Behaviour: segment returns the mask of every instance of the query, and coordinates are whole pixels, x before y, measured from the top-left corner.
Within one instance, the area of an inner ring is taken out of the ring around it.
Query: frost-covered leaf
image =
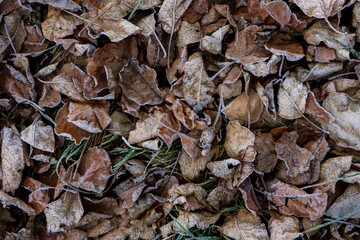
[[[26,154],[23,144],[20,138],[20,134],[14,125],[8,127],[4,127],[1,132],[2,141],[1,150],[1,161],[2,183],[3,189],[7,192],[13,192],[19,187],[21,180],[22,176],[22,172],[25,166],[25,162]]]
[[[159,20],[161,23],[162,21],[163,28],[166,32],[170,34],[176,32],[179,28],[181,21],[180,19],[181,17],[190,5],[193,0],[165,0],[162,4],[158,14]]]
[[[280,33],[273,38],[268,41],[265,45],[265,48],[275,55],[285,56],[288,61],[297,61],[301,59],[305,56],[303,50],[302,46],[295,41],[290,37],[290,35]]]
[[[224,145],[228,155],[232,158],[239,159],[240,159],[240,153],[242,150],[246,150],[247,147],[253,145],[255,140],[255,136],[248,128],[241,126],[240,122],[238,121],[232,121],[228,124],[226,134],[225,145]]]
[[[225,35],[228,31],[230,27],[230,25],[225,25],[212,34],[213,35],[203,37],[200,41],[200,48],[201,50],[210,52],[212,54],[216,54],[214,55],[221,53],[222,47],[222,41]]]
[[[269,238],[265,225],[261,220],[259,216],[254,216],[251,212],[241,208],[235,216],[230,216],[226,218],[224,223],[221,227],[221,231],[227,236],[233,239],[238,240],[244,240],[242,239],[248,240],[253,239],[264,240],[268,240]]]
[[[299,220],[295,217],[294,217],[282,215],[278,217],[272,217],[269,222],[269,226],[268,226],[270,234],[270,239],[273,240],[292,240],[297,238],[301,235],[299,229]]]
[[[360,113],[360,105],[358,101],[355,101],[348,97],[346,93],[342,93],[332,92],[323,102],[323,108],[331,114],[335,119],[332,123],[325,125],[321,125],[330,132],[330,138],[334,139],[338,145],[342,147],[351,148],[356,150],[360,150],[360,135],[359,131],[360,127],[360,118],[358,117]]]
[[[125,113],[116,111],[110,115],[111,120],[108,131],[109,130],[112,133],[116,135],[120,135],[126,137],[128,137],[130,130],[131,132],[134,128],[130,121],[128,117]]]
[[[322,18],[326,19],[329,17],[333,16],[338,13],[344,8],[349,5],[353,3],[353,1],[348,2],[344,0],[338,0],[334,1],[330,0],[293,0],[293,1],[304,13],[310,17]]]
[[[359,204],[360,198],[360,188],[359,184],[350,184],[346,189],[344,193],[338,197],[334,203],[330,206],[325,215],[336,219],[342,218],[352,213],[352,212],[356,211],[358,212],[348,217],[349,218],[360,218],[360,214],[358,211]]]
[[[21,139],[25,142],[34,147],[41,150],[49,152],[54,152],[55,146],[55,139],[53,129],[50,125],[46,125],[45,123],[40,120],[38,120],[25,129],[21,132]]]
[[[4,207],[7,206],[14,206],[22,210],[29,215],[34,214],[35,210],[27,204],[21,200],[17,198],[11,196],[0,190],[0,202]]]
[[[73,11],[75,12],[81,10],[81,8],[75,1],[69,0],[30,0],[27,2],[31,3],[35,2],[37,3],[49,5],[49,6],[63,10]]]
[[[207,166],[210,170],[216,177],[223,178],[231,178],[235,171],[237,166],[241,164],[239,160],[233,159],[229,158],[231,159],[228,159],[220,161],[216,161],[208,163]]]
[[[58,232],[64,230],[63,226],[70,226],[74,225],[79,222],[84,212],[84,210],[80,198],[79,193],[74,193],[68,192],[61,195],[61,197],[57,200],[48,204],[47,208],[45,209],[45,213],[47,224],[47,230],[50,232]]]
[[[330,158],[324,161],[321,165],[320,179],[323,183],[324,182],[332,181],[327,184],[332,188],[330,188],[332,192],[335,192],[335,186],[337,181],[333,181],[336,179],[342,176],[342,174],[349,170],[351,166],[352,162],[352,156],[340,156],[342,157],[338,157]]]

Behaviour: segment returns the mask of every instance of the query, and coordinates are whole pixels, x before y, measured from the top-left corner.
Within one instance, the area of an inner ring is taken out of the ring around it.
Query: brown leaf
[[[242,125],[246,125],[248,124],[248,120],[250,119],[250,123],[253,123],[257,121],[260,117],[263,111],[263,104],[259,95],[256,91],[252,90],[251,91],[248,96],[245,91],[241,94],[225,107],[224,112],[227,118],[228,118],[232,121],[234,120],[238,120]]]
[[[343,173],[344,173],[350,169],[352,162],[352,156],[340,156],[342,157],[338,157],[330,158],[324,161],[321,165],[320,179],[321,181],[327,183],[329,180],[328,186],[330,186],[330,190],[334,193],[337,180],[335,180],[343,175]]]
[[[134,128],[128,117],[125,113],[116,111],[115,111],[110,115],[111,121],[109,127],[109,129],[108,129],[112,134],[127,137],[129,136],[129,132],[133,130]]]
[[[305,111],[307,95],[307,89],[303,83],[297,80],[295,76],[289,75],[291,76],[286,77],[284,81],[280,85],[279,93],[278,93],[279,115],[286,119],[293,119],[300,118]]]
[[[360,126],[360,122],[358,117],[360,109],[360,105],[358,101],[355,101],[349,98],[346,93],[340,93],[332,92],[323,102],[323,108],[331,114],[336,120],[330,124],[324,125],[323,124],[323,128],[326,128],[330,133],[330,138],[336,141],[337,145],[342,147],[360,150],[360,131],[359,133]]]
[[[254,215],[257,215],[261,213],[261,208],[256,195],[255,196],[255,191],[253,186],[249,178],[246,178],[238,187],[238,188],[241,192],[245,203],[246,208]]]
[[[131,100],[135,102],[140,105],[154,105],[159,104],[163,101],[164,93],[159,90],[157,83],[156,74],[155,70],[145,65],[139,66],[138,60],[134,59],[128,61],[128,62],[120,72],[120,85],[123,90],[125,95]]]
[[[277,157],[275,149],[275,144],[274,139],[270,133],[264,133],[266,134],[261,134],[256,136],[255,138],[255,142],[254,143],[257,154],[255,160],[255,165],[256,171],[259,171],[265,173],[270,173],[274,168],[277,162]]]
[[[25,161],[26,153],[22,142],[20,138],[20,134],[14,125],[9,126],[11,127],[4,127],[1,132],[2,143],[1,148],[1,161],[2,183],[3,189],[7,192],[14,192],[19,186],[21,181],[22,175],[22,171],[25,167]]]
[[[208,207],[208,203],[206,201],[207,194],[206,190],[201,187],[201,186],[190,183],[186,183],[188,184],[179,185],[175,185],[170,188],[169,193],[169,201],[175,204],[178,204],[183,205],[185,210],[189,211],[193,211],[206,208]]]
[[[27,32],[27,37],[24,42],[23,45],[22,53],[26,53],[34,57],[41,55],[45,49],[47,49],[49,43],[45,41],[44,37],[40,28],[36,25],[26,25],[25,28]]]
[[[61,197],[57,200],[48,204],[47,208],[45,210],[45,214],[47,222],[47,230],[50,232],[58,232],[63,230],[63,226],[71,226],[79,222],[84,212],[81,202],[80,198],[79,193],[74,193],[68,192],[61,195]]]
[[[73,140],[74,140],[77,145],[79,145],[83,139],[88,139],[92,134],[78,127],[74,124],[68,121],[69,108],[69,104],[67,103],[59,110],[56,117],[55,122],[58,126],[55,127],[55,133],[60,136],[68,137]]]
[[[172,110],[174,115],[187,129],[191,130],[195,128],[195,120],[199,119],[198,118],[198,116],[196,114],[188,105],[181,101],[177,99],[172,105]]]
[[[201,110],[207,106],[213,100],[213,96],[215,88],[214,84],[208,76],[205,68],[202,56],[200,52],[196,52],[189,57],[188,61],[186,61],[184,65],[185,77],[183,80],[183,91],[186,101],[196,112]]]
[[[200,39],[200,49],[203,51],[207,51],[211,53],[212,54],[220,54],[222,49],[222,42],[225,35],[229,30],[230,29],[230,25],[226,25],[222,27],[221,27],[210,36],[206,36]]]
[[[206,200],[214,209],[219,210],[226,205],[232,205],[236,200],[238,196],[238,191],[236,188],[232,189],[229,189],[226,183],[228,183],[226,181],[222,181],[217,187],[210,192]]]
[[[37,2],[35,3],[45,4],[55,8],[58,8],[62,10],[74,11],[75,12],[81,10],[81,7],[75,2],[71,0],[31,0],[27,1],[30,3]]]
[[[330,206],[325,215],[335,219],[344,218],[346,215],[347,217],[345,218],[360,218],[360,214],[358,211],[358,205],[360,198],[360,188],[358,184],[350,184],[346,189],[344,193],[338,197],[334,203]],[[356,212],[354,211],[358,212],[349,216],[352,212]]]
[[[199,42],[202,37],[202,34],[200,24],[197,22],[193,23],[195,24],[190,24],[190,23],[186,21],[182,21],[179,29],[177,33],[176,46],[180,48],[183,48],[188,45],[194,43]]]
[[[249,130],[245,127],[241,126],[241,125],[239,121],[231,121],[227,126],[225,143],[224,145],[227,153],[231,158],[240,159],[240,153],[242,150],[246,150],[247,147],[254,144],[255,139],[255,135]]]
[[[295,177],[300,174],[307,171],[310,166],[310,162],[315,158],[310,151],[297,145],[296,141],[299,135],[294,131],[292,132],[284,132],[280,138],[276,142],[275,148],[277,155],[278,159],[285,161],[287,168],[287,174],[291,177]]]
[[[51,41],[56,41],[56,39],[60,39],[73,34],[73,31],[76,29],[77,25],[81,25],[81,21],[77,18],[71,15],[56,9],[52,7],[49,7],[48,11],[47,18],[42,24],[42,30],[45,38],[46,38]]]
[[[295,217],[280,215],[282,216],[276,217],[272,216],[269,222],[268,226],[271,238],[272,239],[281,240],[285,240],[294,239],[298,238],[301,234],[299,231],[299,220]]]
[[[312,61],[319,62],[328,63],[336,58],[336,55],[334,49],[329,48],[325,46],[319,46],[311,45],[307,48],[306,57],[308,61]]]
[[[231,238],[236,240],[249,239],[268,240],[269,238],[266,228],[264,223],[262,223],[260,217],[252,214],[252,213],[244,209],[239,209],[236,216],[230,216],[226,218],[224,223],[221,227],[221,231],[226,235]]]
[[[172,34],[178,30],[181,22],[180,18],[191,4],[192,0],[165,0],[162,4],[158,14],[159,20],[162,24],[163,28],[167,33]]]
[[[313,92],[312,91],[308,91],[308,96],[306,102],[306,104],[305,113],[309,114],[311,116],[317,121],[321,124],[324,125],[330,124],[335,121],[335,118],[328,112],[323,108],[320,105],[317,101]]]
[[[48,107],[48,108],[52,108],[58,105],[61,101],[61,93],[60,93],[56,91],[50,86],[44,83],[41,95],[41,97],[39,100],[38,104],[41,108]]]
[[[277,64],[281,61],[281,57],[274,54],[273,54],[269,60],[267,61],[257,62],[250,64],[245,64],[244,66],[244,70],[245,70],[252,73],[254,75],[260,77],[264,77],[270,74],[276,74],[274,73],[278,72],[278,66]]]
[[[111,161],[106,151],[97,147],[93,147],[88,149],[86,153],[82,157],[79,161],[77,171],[74,175],[71,175],[72,170],[70,167],[67,171],[67,177],[73,176],[67,180],[73,185],[80,188],[90,191],[100,193],[105,189],[108,179],[110,176],[111,165]]]
[[[310,17],[321,18],[326,19],[333,16],[338,13],[344,8],[347,6],[351,5],[354,1],[346,2],[342,0],[333,1],[329,0],[316,0],[312,1],[306,0],[294,0],[294,2],[304,13]]]
[[[225,54],[226,58],[230,59],[235,60],[239,63],[246,64],[263,61],[269,58],[269,54],[265,49],[261,48],[255,43],[256,33],[260,31],[259,27],[255,25],[252,25],[245,28],[238,33],[238,38],[233,41],[233,42],[229,44]]]
[[[273,1],[268,3],[262,2],[261,1],[260,6],[266,10],[270,15],[275,20],[281,25],[281,29],[288,32],[303,32],[306,26],[306,22],[299,20],[295,14],[291,12],[290,8],[288,6],[285,2],[281,1]]]
[[[99,133],[103,131],[107,127],[111,120],[109,116],[109,102],[100,102],[92,104],[69,102],[69,113],[67,116],[67,121],[84,130],[91,133]]]
[[[275,55],[282,55],[286,57],[288,61],[297,61],[301,59],[305,56],[303,50],[302,46],[293,40],[290,35],[280,33],[275,36],[275,37],[270,39],[265,45],[265,48]]]
[[[24,211],[25,213],[30,214],[34,214],[35,210],[20,199],[18,198],[13,197],[5,193],[4,191],[0,190],[0,201],[3,206],[14,206]]]
[[[47,125],[40,120],[38,120],[25,129],[21,132],[21,140],[38,149],[49,152],[54,152],[55,148],[55,139],[53,129],[51,126]]]
[[[304,191],[292,185],[284,183],[276,179],[268,183],[268,190],[270,194],[267,196],[268,200],[272,201],[278,208],[281,213],[285,215],[294,215],[300,217],[307,217],[313,220],[317,219],[323,216],[326,210],[328,196],[325,192],[327,187],[324,189],[316,189],[313,194],[309,194]]]
[[[212,173],[213,174],[217,177],[226,179],[231,178],[232,178],[236,170],[237,165],[241,165],[241,162],[238,160],[230,158],[230,159],[223,160],[221,161],[217,161],[211,162],[207,164],[207,168],[209,168]]]

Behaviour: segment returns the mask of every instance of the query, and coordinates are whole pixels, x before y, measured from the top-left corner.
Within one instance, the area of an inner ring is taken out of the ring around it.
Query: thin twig
[[[176,25],[175,20],[176,20],[175,9],[177,4],[177,0],[175,0],[174,3],[173,8],[173,12],[172,25],[170,37],[168,45],[168,53],[167,64],[167,68],[170,68],[170,54],[172,38],[174,33],[175,23]]]
[[[212,81],[222,72],[230,66],[236,62],[237,61],[234,61],[229,63],[221,69],[213,76],[208,80]]]
[[[136,11],[140,5],[142,1],[143,0],[138,0],[138,3],[137,4],[130,14],[127,20],[129,21],[135,13]]]
[[[8,38],[10,44],[15,54],[17,53],[17,52],[12,42],[12,39],[9,34],[6,23],[4,23],[4,26],[6,34]],[[14,37],[16,34],[15,32]]]

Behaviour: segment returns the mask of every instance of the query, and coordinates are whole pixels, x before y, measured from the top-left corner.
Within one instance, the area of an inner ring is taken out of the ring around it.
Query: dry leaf
[[[194,111],[186,104],[184,102],[177,99],[172,105],[172,110],[174,115],[187,129],[191,130],[195,128],[195,120],[199,119],[198,118],[198,117]]]
[[[41,95],[41,97],[39,100],[38,105],[42,108],[46,107],[49,108],[53,108],[60,104],[61,100],[61,93],[60,93],[56,91],[50,86],[44,83]]]
[[[213,174],[217,177],[227,179],[232,177],[236,169],[237,165],[241,165],[241,162],[238,160],[230,158],[230,159],[223,160],[221,161],[217,161],[211,162],[207,164],[207,168],[209,168],[212,173]]]
[[[331,114],[335,119],[335,121],[327,125],[323,125],[323,128],[327,129],[330,133],[330,138],[336,141],[337,145],[344,147],[353,149],[360,150],[360,135],[359,131],[360,127],[359,115],[360,109],[360,104],[356,101],[349,98],[346,93],[340,93],[332,92],[323,102],[323,108]]]
[[[74,193],[68,192],[61,195],[61,197],[57,200],[48,204],[48,205],[44,212],[46,217],[47,223],[47,230],[50,232],[55,232],[64,231],[63,226],[71,226],[79,222],[84,212],[81,202],[80,198],[79,193]]]
[[[260,117],[263,111],[263,104],[259,95],[256,91],[252,90],[247,95],[245,91],[227,105],[223,111],[227,118],[232,121],[237,120],[243,125],[248,125],[249,118],[251,123],[257,122]]]
[[[125,113],[116,111],[115,111],[110,115],[111,121],[109,127],[109,129],[108,129],[112,134],[127,137],[129,136],[129,132],[133,130],[134,128],[128,117]]]
[[[270,173],[274,168],[277,162],[277,157],[275,149],[275,144],[274,139],[270,133],[264,133],[266,134],[261,134],[256,136],[255,138],[255,142],[254,143],[257,154],[255,160],[255,165],[256,171],[259,171],[265,173]]]
[[[306,26],[306,22],[299,20],[295,14],[291,12],[290,8],[288,6],[285,2],[281,1],[272,1],[268,3],[262,2],[261,1],[260,6],[266,10],[270,15],[275,20],[281,25],[281,29],[288,32],[303,32]]]
[[[111,161],[106,151],[97,147],[93,147],[88,149],[86,153],[82,157],[79,161],[77,171],[73,175],[71,173],[73,169],[69,168],[67,171],[67,176],[72,177],[68,181],[74,186],[90,191],[100,193],[105,189],[108,179],[110,176],[111,165]]]
[[[211,53],[212,54],[220,54],[222,49],[222,42],[225,35],[229,30],[230,29],[230,25],[226,25],[220,28],[210,36],[206,36],[201,39],[200,42],[200,49],[203,51],[207,51]]]
[[[133,144],[145,141],[154,138],[158,136],[161,125],[149,116],[145,115],[140,118],[136,123],[135,129],[132,131],[130,131],[128,141],[131,144]],[[161,115],[161,111],[156,111],[151,115],[153,115],[155,119],[159,119]]]
[[[81,25],[81,21],[77,18],[71,15],[51,7],[48,8],[48,13],[47,18],[42,24],[42,30],[45,38],[46,38],[51,41],[55,41],[58,39],[60,39],[73,34],[73,31],[76,29],[77,25]]]
[[[186,21],[182,21],[180,28],[177,33],[178,35],[177,39],[176,40],[176,46],[179,46],[177,47],[182,48],[190,44],[194,43],[199,42],[202,36],[200,24],[197,22],[193,23],[195,24],[190,24],[190,23]]]
[[[251,72],[254,75],[258,77],[264,77],[270,74],[276,74],[274,73],[278,72],[278,68],[277,64],[281,61],[281,57],[274,54],[271,57],[268,61],[252,63],[253,64],[245,64],[244,66],[244,70]]]
[[[162,4],[158,14],[159,20],[162,24],[163,28],[167,33],[172,34],[178,30],[180,26],[181,21],[180,19],[181,17],[190,5],[192,1],[193,0],[165,0]]]
[[[238,38],[233,41],[233,42],[229,44],[225,54],[226,58],[231,59],[243,64],[249,64],[257,62],[262,62],[270,57],[268,52],[264,49],[258,46],[255,42],[256,37],[256,33],[260,31],[259,27],[255,25],[252,25],[245,28],[238,33]]]
[[[307,88],[303,84],[303,83],[296,79],[294,76],[290,75],[281,82],[279,91],[278,95],[279,113],[280,116],[286,119],[293,119],[300,118],[305,111],[307,95]]]
[[[333,181],[336,179],[342,176],[342,174],[349,170],[351,166],[352,162],[352,156],[340,156],[342,157],[338,157],[330,158],[326,160],[321,164],[321,168],[320,177],[321,182],[326,182],[331,181],[331,182],[327,184],[330,186],[330,190],[334,193],[335,191],[336,181]]]
[[[0,203],[1,203],[3,207],[10,206],[14,206],[22,210],[26,213],[30,215],[34,213],[35,211],[34,209],[21,200],[17,198],[11,196],[0,190]]]
[[[276,217],[271,217],[268,226],[270,234],[270,239],[273,240],[290,240],[298,238],[301,234],[299,231],[299,220],[295,217],[280,215],[282,216]]]
[[[285,56],[288,61],[297,61],[301,59],[305,56],[303,50],[302,46],[293,40],[290,35],[280,33],[275,36],[275,37],[270,39],[265,45],[265,48],[275,55],[281,55]]]
[[[49,152],[54,152],[55,146],[55,139],[53,130],[51,126],[44,123],[40,120],[38,120],[25,129],[21,132],[21,140],[38,149]]]
[[[11,127],[4,127],[1,132],[2,143],[1,148],[1,163],[2,179],[2,183],[3,189],[7,192],[14,192],[19,186],[21,181],[22,175],[22,171],[25,167],[25,163],[26,153],[22,142],[20,138],[20,134],[14,125],[9,126]]]
[[[329,48],[325,46],[320,46],[310,45],[307,49],[306,55],[306,59],[309,61],[313,61],[318,62],[328,63],[336,58],[336,55],[334,49]]]
[[[75,12],[81,10],[81,7],[75,2],[71,0],[30,0],[27,2],[32,3],[34,2],[46,5],[48,5],[54,8],[58,8],[62,10],[74,11]]]
[[[325,125],[330,124],[335,121],[335,119],[330,113],[320,106],[320,105],[317,101],[313,92],[312,91],[308,91],[308,96],[306,102],[306,104],[305,113],[309,114],[311,116],[322,125]]]
[[[245,209],[239,209],[236,216],[230,216],[226,218],[224,223],[221,227],[221,231],[226,235],[231,238],[237,240],[248,240],[252,239],[265,240],[269,239],[269,237],[264,223],[262,223],[260,217],[253,214]]]
[[[155,21],[154,13],[153,13],[144,17],[136,23],[136,26],[142,29],[141,34],[145,36],[145,37],[149,37],[154,34],[153,33],[151,29],[155,29],[156,19]]]
[[[100,102],[92,104],[69,102],[69,113],[67,116],[67,121],[84,130],[91,133],[99,133],[103,131],[107,127],[111,120],[109,116],[109,102]]]
[[[255,192],[254,188],[249,178],[246,178],[237,188],[241,191],[242,195],[243,198],[245,203],[245,207],[255,216],[255,215],[259,215],[261,212],[261,208],[256,195]]]
[[[24,42],[23,45],[22,53],[30,53],[28,54],[34,57],[41,55],[45,49],[47,49],[49,43],[45,41],[44,42],[44,37],[40,28],[36,25],[25,25],[25,28],[27,32],[27,37]]]
[[[291,132],[284,132],[280,138],[276,142],[275,148],[277,155],[278,159],[283,160],[287,167],[287,174],[291,177],[295,177],[300,174],[304,172],[308,171],[309,167],[310,167],[310,163],[314,158],[313,154],[308,150],[297,145],[296,141],[299,136],[296,131]]]
[[[280,212],[285,215],[294,215],[300,217],[307,217],[311,219],[311,220],[315,220],[323,216],[326,210],[328,195],[323,191],[326,191],[327,187],[323,189],[317,189],[311,194],[306,193],[305,191],[298,188],[292,185],[284,183],[276,179],[268,183],[268,187],[269,195],[267,195],[268,200],[272,201],[278,208]]]
[[[179,210],[179,215],[176,222],[174,221],[160,227],[163,237],[167,237],[170,234],[174,232],[184,232],[183,227],[187,229],[189,229],[196,226],[200,229],[203,229],[208,227],[212,224],[216,222],[219,218],[221,214],[220,213],[214,214],[213,214],[209,212],[202,211],[204,212],[188,212]],[[177,222],[178,222],[183,226],[180,226]]]
[[[208,207],[208,205],[206,201],[207,194],[206,190],[201,187],[201,186],[190,183],[186,183],[188,184],[178,185],[173,185],[169,190],[169,201],[175,204],[179,204],[183,206],[186,211],[193,211],[206,208]]]
[[[304,32],[304,38],[307,42],[311,44],[318,45],[323,42],[330,48],[334,49],[336,52],[336,54],[340,59],[345,60],[349,59],[350,51],[330,38],[335,39],[340,42],[344,45],[348,46],[348,41],[352,41],[356,35],[351,33],[344,34],[338,33],[334,31],[330,28],[326,22],[321,20],[317,22]],[[319,0],[315,0],[314,2],[320,2]]]
[[[74,124],[68,121],[69,108],[69,104],[67,103],[59,110],[56,117],[55,122],[59,126],[55,127],[55,133],[60,136],[68,137],[73,140],[74,140],[77,145],[79,145],[83,139],[88,139],[92,134],[78,127]]]
[[[215,86],[208,76],[205,68],[202,56],[200,52],[196,52],[189,57],[188,61],[186,61],[184,65],[185,77],[183,80],[183,91],[186,101],[196,112],[201,110],[206,107],[208,103],[212,102]]]
[[[226,136],[225,143],[224,145],[227,153],[231,158],[240,159],[240,153],[242,150],[246,150],[247,146],[254,145],[255,137],[255,136],[250,130],[245,127],[241,126],[240,122],[238,121],[232,121],[227,125],[226,132]]]
[[[350,184],[346,189],[344,193],[337,198],[335,202],[331,205],[325,214],[325,215],[335,219],[345,218],[344,217],[347,216],[346,218],[360,218],[360,214],[358,211],[360,196],[360,186],[357,184]],[[357,213],[350,215],[353,211],[357,211]]]
[[[233,205],[235,202],[238,196],[238,189],[234,188],[235,189],[229,189],[227,185],[228,185],[226,181],[222,181],[217,187],[210,192],[206,200],[214,209],[219,210],[224,206],[227,205]]]
[[[163,101],[164,93],[159,90],[157,83],[157,75],[154,69],[151,68],[146,65],[139,65],[138,60],[134,59],[128,61],[128,62],[120,72],[120,84],[126,97],[140,105],[154,105],[159,104]]]
[[[354,1],[347,2],[343,0],[338,0],[334,1],[330,0],[310,0],[312,1],[306,0],[293,0],[293,1],[304,13],[310,17],[313,17],[326,19],[333,16],[338,13],[344,8],[352,4],[353,2]]]

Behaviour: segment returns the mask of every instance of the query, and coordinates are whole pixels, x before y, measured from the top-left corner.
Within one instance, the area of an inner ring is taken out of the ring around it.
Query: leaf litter
[[[0,1],[0,118],[1,138],[0,183],[0,239],[11,239],[294,239],[298,238],[321,239],[355,239],[359,226],[360,156],[359,59],[359,4],[354,1],[303,0],[285,1],[242,0],[220,1],[188,0],[110,1],[40,0],[18,1]]]

